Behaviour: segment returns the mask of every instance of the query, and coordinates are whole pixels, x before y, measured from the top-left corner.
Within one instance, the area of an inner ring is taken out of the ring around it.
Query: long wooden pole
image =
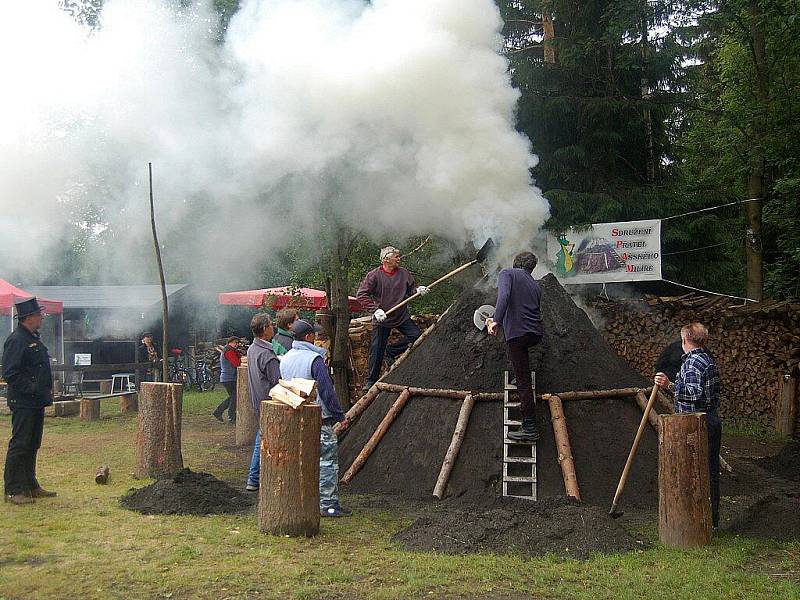
[[[404,389],[400,394],[370,438],[344,475],[340,480],[342,484],[348,484],[363,466],[393,423],[397,416],[410,398],[411,394],[408,389]]]
[[[648,402],[648,398],[646,397],[644,392],[640,390],[635,397],[637,403],[642,411],[646,410]],[[658,415],[655,411],[651,409],[648,414],[648,419],[650,424],[657,433],[659,429],[659,424]]]
[[[471,395],[467,395],[463,400],[459,415],[450,445],[447,451],[434,489],[433,496],[441,500],[444,496],[448,482],[457,458],[466,433],[470,416],[475,403],[475,398]]]
[[[351,407],[346,414],[346,421],[338,423],[334,426],[334,431],[337,435],[347,430],[353,421],[361,415],[371,404],[380,392],[380,388],[376,385],[373,385],[364,396],[363,396],[355,403]]]
[[[160,280],[162,299],[162,382],[169,382],[168,361],[168,342],[169,338],[168,315],[168,300],[162,259],[160,247],[158,240],[154,207],[152,163],[148,163],[149,177],[149,187],[150,209],[151,223],[153,239]]]
[[[632,388],[625,388],[602,390],[580,391],[568,391],[558,392],[557,394],[562,401],[571,400],[578,400],[600,398],[635,396],[638,392],[639,388],[630,387]],[[543,394],[542,399],[547,399],[551,394]]]
[[[562,403],[560,397],[556,395],[551,395],[548,399],[557,451],[557,458],[562,471],[566,494],[579,500],[581,499],[575,466],[571,450],[571,446]]]
[[[649,415],[657,396],[658,386],[654,385],[647,404],[635,437],[614,496],[609,514],[615,519],[623,513],[617,512],[617,504],[626,483],[628,475],[642,435],[648,421]]]
[[[478,263],[478,260],[476,259],[455,269],[428,285],[428,289],[432,288],[442,282],[448,279],[466,269]],[[386,311],[387,315],[402,307],[417,297],[421,295],[420,293],[416,293]]]

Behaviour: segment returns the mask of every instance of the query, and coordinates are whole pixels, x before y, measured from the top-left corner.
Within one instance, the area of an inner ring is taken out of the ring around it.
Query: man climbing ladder
[[[508,432],[508,438],[525,441],[536,441],[539,437],[535,414],[535,401],[532,388],[530,360],[528,353],[530,348],[540,343],[544,333],[544,328],[540,308],[541,288],[532,275],[538,261],[535,255],[529,252],[523,252],[514,257],[513,268],[502,270],[498,276],[498,294],[494,316],[486,321],[488,333],[495,336],[500,326],[503,330],[521,404],[522,424],[519,430]]]

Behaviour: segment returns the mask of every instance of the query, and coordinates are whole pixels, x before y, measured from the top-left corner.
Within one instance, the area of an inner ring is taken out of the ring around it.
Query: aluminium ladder
[[[505,370],[504,381],[503,422],[503,454],[502,493],[503,497],[512,497],[523,498],[536,501],[537,497],[537,490],[536,443],[514,440],[508,438],[509,427],[517,427],[521,425],[520,403],[516,396],[516,386],[510,384],[509,372]],[[536,385],[535,380],[535,372],[532,372],[532,387],[535,398]],[[511,399],[512,392],[516,398]]]

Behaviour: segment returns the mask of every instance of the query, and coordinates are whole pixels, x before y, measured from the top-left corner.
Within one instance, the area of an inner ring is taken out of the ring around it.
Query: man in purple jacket
[[[487,320],[487,329],[490,335],[496,335],[498,327],[502,327],[517,386],[518,393],[521,404],[522,424],[520,430],[507,433],[509,438],[522,441],[536,441],[539,436],[535,415],[535,400],[532,389],[529,355],[529,349],[541,342],[544,332],[544,327],[540,308],[541,288],[533,278],[532,273],[538,262],[536,256],[529,252],[522,252],[515,257],[512,269],[503,269],[498,276],[498,295],[494,317]]]
[[[409,271],[399,266],[400,262],[400,250],[391,246],[382,249],[380,256],[382,263],[380,267],[369,272],[361,283],[356,296],[364,309],[374,311],[371,343],[369,357],[369,371],[364,389],[366,392],[379,378],[384,356],[394,359],[404,352],[421,334],[420,330],[411,318],[407,305],[389,315],[385,312],[415,293],[426,295],[429,290],[424,286],[417,287],[414,278]],[[392,329],[397,329],[405,336],[400,342],[386,346]]]

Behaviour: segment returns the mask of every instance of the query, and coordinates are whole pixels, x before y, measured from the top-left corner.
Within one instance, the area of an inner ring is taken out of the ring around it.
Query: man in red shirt
[[[422,295],[427,294],[429,290],[424,286],[416,286],[414,278],[409,271],[399,266],[401,258],[400,251],[392,246],[382,248],[380,256],[382,263],[380,267],[369,272],[361,283],[356,296],[364,309],[374,311],[372,333],[372,340],[369,356],[369,371],[364,389],[366,391],[379,379],[384,355],[394,360],[407,349],[421,334],[419,327],[412,321],[407,305],[387,316],[387,311],[415,293]],[[386,345],[392,329],[397,329],[405,336],[397,344]]]
[[[241,355],[238,349],[239,343],[239,338],[231,336],[220,354],[220,382],[226,390],[228,397],[213,411],[213,416],[222,422],[223,421],[222,414],[227,408],[230,423],[235,423],[236,417],[236,392],[237,370],[241,363]]]

